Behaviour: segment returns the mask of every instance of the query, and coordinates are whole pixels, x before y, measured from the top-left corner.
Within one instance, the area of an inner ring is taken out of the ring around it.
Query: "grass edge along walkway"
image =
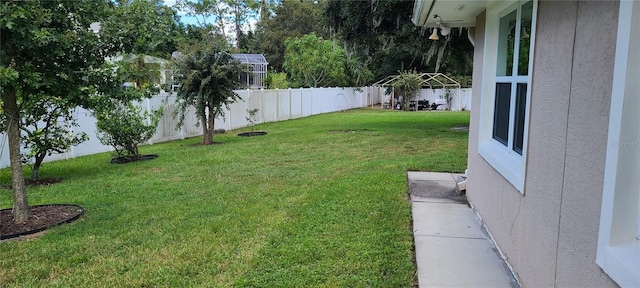
[[[413,247],[410,204],[407,198],[406,170],[462,172],[466,165],[467,133],[449,129],[468,125],[469,112],[408,112],[357,109],[293,120],[258,125],[255,129],[269,132],[264,137],[237,137],[233,131],[215,137],[220,144],[201,147],[199,138],[142,146],[142,154],[159,154],[158,159],[123,165],[109,164],[110,154],[106,153],[44,164],[40,177],[60,177],[64,182],[50,186],[29,188],[30,204],[73,203],[85,208],[86,214],[76,222],[57,227],[36,240],[0,242],[0,281],[3,287],[43,286],[136,287],[140,286],[255,287],[411,287],[414,279]],[[2,189],[0,193],[0,207],[11,207],[11,190]],[[1,184],[9,183],[9,171],[3,168],[0,177]]]

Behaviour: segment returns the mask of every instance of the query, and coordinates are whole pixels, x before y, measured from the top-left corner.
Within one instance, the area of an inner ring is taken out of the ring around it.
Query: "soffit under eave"
[[[440,22],[448,27],[475,27],[476,17],[482,13],[492,3],[497,1],[493,0],[415,0],[413,10],[412,21],[416,26],[425,27],[437,27]],[[434,18],[434,15],[438,15],[438,18]]]

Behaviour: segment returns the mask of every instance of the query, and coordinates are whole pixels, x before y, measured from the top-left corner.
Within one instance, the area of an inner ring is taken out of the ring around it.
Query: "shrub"
[[[265,78],[265,83],[267,87],[267,89],[286,89],[291,87],[290,83],[287,80],[287,74],[283,72],[272,72],[268,74],[266,80]]]
[[[256,116],[259,109],[255,108],[257,109],[250,109],[252,110],[246,109],[246,110],[248,114],[249,115],[244,118],[248,121],[248,126],[250,127],[252,132],[254,131],[254,126],[257,122],[257,116]]]
[[[142,111],[142,108],[136,106],[131,102],[120,102],[112,99],[111,105],[106,105],[99,110],[94,112],[98,123],[96,124],[98,131],[97,135],[102,144],[109,145],[115,149],[117,156],[122,156],[139,157],[138,146],[147,141],[153,136],[163,112],[162,108],[151,111]]]
[[[419,74],[414,70],[412,71],[408,71],[400,72],[400,76],[394,84],[394,87],[399,90],[404,94],[402,101],[403,107],[404,110],[408,110],[409,106],[408,104],[411,99],[415,98],[416,94],[421,88],[422,84],[422,80]]]

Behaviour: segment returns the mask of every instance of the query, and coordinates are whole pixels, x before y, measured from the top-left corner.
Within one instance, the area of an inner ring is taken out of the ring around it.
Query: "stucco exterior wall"
[[[512,266],[524,287],[613,287],[618,286],[595,264],[607,138],[609,102],[611,94],[613,63],[615,50],[618,7],[618,1],[541,1],[538,5],[536,39],[532,79],[527,160],[524,195],[519,192],[486,162],[478,153],[478,118],[481,97],[473,97],[470,130],[467,193],[469,199]],[[474,95],[481,95],[482,72],[482,64],[483,46],[484,15],[480,15],[477,20],[474,66]]]
[[[574,45],[569,114],[567,125],[567,138],[560,224],[556,283],[560,286],[605,287],[613,284],[595,263],[602,198],[606,150],[609,122],[610,101],[611,97],[619,5],[618,1],[588,1],[579,3],[577,10],[576,39]]]

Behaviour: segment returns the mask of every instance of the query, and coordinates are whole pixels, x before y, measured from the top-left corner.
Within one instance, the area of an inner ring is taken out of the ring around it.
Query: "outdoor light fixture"
[[[429,38],[431,40],[439,40],[438,33],[438,28],[435,28],[434,26],[433,31]]]
[[[431,40],[439,40],[438,33],[438,29],[440,29],[440,33],[443,37],[447,35],[451,32],[451,28],[447,26],[445,26],[442,22],[442,18],[438,15],[433,15],[436,20],[436,24],[437,26],[433,28],[433,31],[429,38]]]
[[[440,24],[440,34],[444,36],[448,35],[451,31],[451,28],[444,25],[445,24]]]

